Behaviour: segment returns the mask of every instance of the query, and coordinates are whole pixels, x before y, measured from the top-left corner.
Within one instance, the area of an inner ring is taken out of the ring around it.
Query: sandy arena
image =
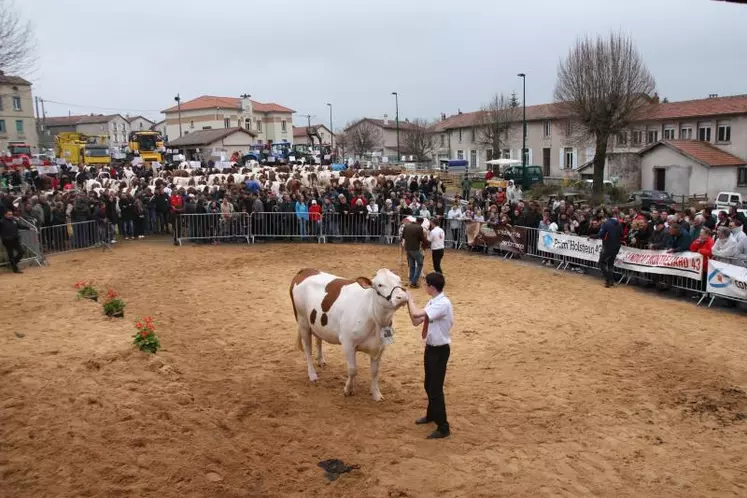
[[[130,242],[107,252],[94,250],[51,257],[49,268],[29,268],[24,275],[1,274],[2,330],[0,337],[0,495],[15,498],[49,496],[259,497],[290,496],[361,497],[630,496],[747,496],[747,317],[625,288],[603,289],[602,280],[463,253],[447,253],[443,265],[457,318],[446,382],[446,402],[453,433],[448,440],[424,440],[431,428],[412,424],[425,411],[421,340],[403,308],[395,317],[396,338],[383,357],[381,390],[386,399],[378,404],[368,395],[369,373],[367,358],[359,353],[358,395],[346,399],[342,392],[346,371],[340,347],[325,345],[327,360],[316,386],[309,383],[303,354],[296,349],[296,329],[288,293],[289,281],[300,267],[311,266],[344,276],[370,275],[380,267],[400,268],[397,248],[375,246],[285,245],[175,247],[161,242]],[[128,301],[125,320],[112,321],[102,316],[100,304],[75,299],[74,282],[93,279],[100,289],[114,288]],[[164,349],[153,357],[133,350],[134,320],[149,315],[155,319]],[[361,467],[329,483],[317,462],[335,457]],[[426,293],[416,290],[417,303],[424,304]]]

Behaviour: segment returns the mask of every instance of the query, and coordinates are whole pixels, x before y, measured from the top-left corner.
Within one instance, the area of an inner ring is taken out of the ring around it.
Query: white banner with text
[[[543,231],[540,229],[537,241],[537,250],[541,251],[592,262],[598,262],[602,247],[602,241],[597,239],[591,239],[583,237],[556,232]]]
[[[701,253],[689,252],[671,253],[661,250],[647,250],[631,248],[622,246],[615,260],[615,267],[642,273],[677,276],[697,280],[701,280],[704,262]]]

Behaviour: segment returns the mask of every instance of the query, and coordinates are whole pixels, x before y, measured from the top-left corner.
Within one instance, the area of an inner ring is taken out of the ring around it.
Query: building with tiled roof
[[[179,112],[181,108],[181,134],[185,135],[196,131],[223,128],[241,127],[254,133],[258,144],[287,141],[292,143],[293,135],[292,127],[294,110],[288,107],[275,103],[264,103],[252,100],[247,97],[225,97],[204,95],[188,101],[182,101],[180,106],[175,105],[161,111],[165,117],[168,140],[175,140],[180,137],[179,120]]]
[[[386,114],[383,119],[371,118],[362,118],[348,126],[344,131],[348,132],[360,126],[371,126],[378,130],[381,139],[379,144],[370,153],[375,155],[388,157],[392,161],[397,161],[397,121],[389,118]],[[415,127],[408,119],[399,120],[400,147],[403,142],[403,134]]]
[[[712,95],[707,98],[675,102],[659,102],[657,97],[652,98],[650,105],[626,131],[611,139],[608,151],[614,160],[616,154],[625,155],[635,162],[636,154],[645,147],[663,140],[697,140],[740,159],[747,158],[747,94],[722,97]],[[585,138],[580,138],[564,105],[553,103],[527,106],[527,158],[529,164],[542,166],[546,177],[576,177],[592,172],[587,168],[595,155],[594,143]],[[485,170],[487,160],[500,157],[521,159],[522,136],[521,111],[520,107],[506,135],[501,141],[501,150],[494,151],[492,146],[486,143],[480,127],[482,111],[461,113],[444,118],[432,127],[436,144],[436,158],[467,159],[472,169]],[[633,170],[639,166],[632,165],[621,170]]]
[[[301,127],[293,126],[293,144],[301,144],[310,145],[310,140],[308,134],[309,126],[299,126]],[[314,128],[321,138],[323,144],[331,144],[332,137],[334,135],[326,125],[322,124],[316,124],[311,126],[312,130]],[[318,140],[314,137],[314,144],[318,146]]]
[[[0,152],[8,150],[8,142],[13,141],[27,142],[35,153],[39,142],[37,134],[36,121],[34,111],[34,100],[32,92],[32,84],[23,78],[17,76],[7,75],[0,71]]]

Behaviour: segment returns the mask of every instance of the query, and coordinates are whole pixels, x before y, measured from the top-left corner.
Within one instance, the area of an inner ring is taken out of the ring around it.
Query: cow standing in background
[[[372,280],[362,276],[355,280],[343,279],[330,274],[307,268],[298,272],[291,282],[290,293],[295,316],[298,324],[298,345],[304,352],[307,362],[309,379],[314,382],[318,377],[313,365],[311,347],[313,334],[317,339],[317,359],[320,366],[324,364],[322,341],[334,344],[341,344],[348,367],[348,377],[344,389],[345,396],[354,394],[354,380],[357,373],[356,362],[356,351],[362,351],[370,355],[372,380],[371,393],[375,401],[383,400],[379,387],[379,370],[380,360],[385,348],[382,331],[391,326],[395,311],[408,302],[408,295],[397,275],[387,269],[379,269]]]

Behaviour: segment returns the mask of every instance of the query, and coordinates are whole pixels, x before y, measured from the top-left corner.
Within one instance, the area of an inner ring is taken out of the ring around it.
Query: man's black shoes
[[[422,425],[427,424],[433,422],[425,417],[418,418],[415,422],[416,425]]]

